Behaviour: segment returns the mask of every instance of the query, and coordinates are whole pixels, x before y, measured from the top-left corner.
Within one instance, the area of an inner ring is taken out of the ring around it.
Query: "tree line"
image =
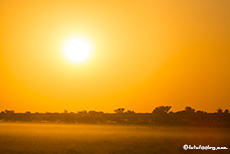
[[[115,113],[108,113],[93,111],[80,111],[76,113],[72,112],[69,112],[65,109],[63,113],[58,113],[56,112],[52,113],[48,112],[44,113],[40,113],[38,112],[32,113],[28,111],[24,113],[17,113],[13,110],[5,110],[0,113],[0,122],[20,122],[43,123],[64,123],[87,124],[107,124],[138,125],[164,126],[193,126],[216,127],[230,127],[230,114],[228,109],[222,110],[220,107],[217,111],[213,113],[208,113],[204,111],[199,110],[197,111],[191,107],[187,106],[184,110],[175,112],[171,111],[170,112],[171,106],[159,106],[154,109],[151,113],[137,113],[128,109],[126,112],[125,108],[119,108],[113,111]]]

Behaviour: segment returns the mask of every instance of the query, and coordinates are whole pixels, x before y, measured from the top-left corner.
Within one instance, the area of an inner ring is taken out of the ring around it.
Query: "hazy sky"
[[[23,112],[28,110],[35,112],[56,111],[60,112],[65,109],[75,112],[81,110],[93,110],[111,112],[118,107],[122,107],[139,112],[150,112],[158,105],[171,105],[174,111],[183,109],[187,106],[207,111],[215,111],[218,107],[230,109],[230,0],[118,0],[114,1],[102,0],[7,0],[0,0],[0,7],[0,110],[13,109],[17,112]],[[62,55],[61,48],[64,39],[74,35],[82,35],[92,41],[94,48],[92,58],[83,64],[72,64]]]

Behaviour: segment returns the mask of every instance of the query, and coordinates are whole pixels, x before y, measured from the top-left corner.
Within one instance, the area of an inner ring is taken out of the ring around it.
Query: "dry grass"
[[[152,154],[157,153],[161,154],[168,153],[166,154],[175,153],[212,153],[215,151],[207,150],[209,151],[193,150],[184,151],[182,147],[185,144],[197,145],[224,146],[230,147],[230,129],[216,128],[181,128],[183,127],[175,128],[148,127],[136,126],[116,126],[94,125],[57,125],[47,124],[49,125],[41,124],[0,124],[0,154]],[[229,153],[230,150],[219,150],[215,153]]]

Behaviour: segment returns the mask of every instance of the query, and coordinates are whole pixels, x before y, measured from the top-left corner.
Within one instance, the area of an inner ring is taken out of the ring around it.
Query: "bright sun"
[[[84,62],[84,61],[88,60],[88,59],[91,55],[92,50],[92,46],[89,40],[83,37],[79,37],[73,37],[66,40],[64,44],[64,54],[67,59],[73,62],[80,63]]]

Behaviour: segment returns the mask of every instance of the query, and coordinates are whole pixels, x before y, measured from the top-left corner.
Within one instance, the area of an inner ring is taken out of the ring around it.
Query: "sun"
[[[67,39],[64,43],[63,50],[65,56],[69,61],[77,63],[81,63],[87,61],[90,57],[92,53],[92,46],[89,40],[85,38],[80,36],[75,36],[77,37],[72,37]]]

